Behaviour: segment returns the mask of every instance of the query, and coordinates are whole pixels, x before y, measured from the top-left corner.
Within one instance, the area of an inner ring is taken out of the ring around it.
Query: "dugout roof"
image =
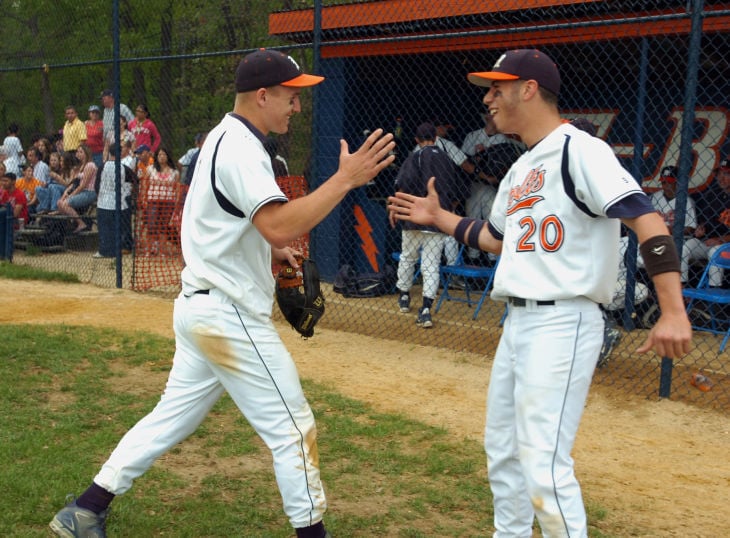
[[[607,39],[616,39],[690,33],[690,25],[684,2],[651,0],[640,2],[624,0],[537,0],[527,3],[522,0],[505,0],[490,2],[468,2],[452,0],[424,4],[410,0],[375,0],[377,1],[322,7],[322,36],[321,57],[327,58],[427,53],[476,49],[499,48],[585,42]],[[299,44],[313,41],[314,9],[300,9],[272,13],[269,17],[269,33]],[[704,7],[706,12],[717,16],[706,16],[702,23],[705,32],[728,31],[730,27],[729,2],[707,0]],[[433,39],[433,32],[445,34],[443,39]],[[410,37],[406,42],[387,39]],[[428,38],[418,39],[422,34],[429,34]],[[640,23],[635,16],[640,13],[642,17]],[[524,26],[525,32],[519,32],[520,26]],[[470,35],[458,35],[468,30]],[[540,29],[534,28],[539,20]]]

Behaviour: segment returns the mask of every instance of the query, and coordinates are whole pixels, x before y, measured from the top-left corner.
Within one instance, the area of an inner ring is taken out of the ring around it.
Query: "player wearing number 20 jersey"
[[[496,272],[492,297],[503,301],[509,296],[540,300],[557,300],[583,296],[597,303],[610,302],[617,276],[618,264],[618,249],[608,247],[618,243],[620,220],[604,218],[609,207],[635,193],[644,194],[637,182],[618,162],[610,147],[602,141],[568,124],[563,124],[519,158],[501,183],[489,220],[490,227],[503,238],[501,261]],[[518,263],[521,269],[519,276],[507,269]]]

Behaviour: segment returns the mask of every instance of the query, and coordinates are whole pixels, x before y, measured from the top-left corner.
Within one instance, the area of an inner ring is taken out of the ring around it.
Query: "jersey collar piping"
[[[242,122],[263,144],[266,137],[262,132],[258,129],[249,121],[244,117],[237,114],[231,111],[228,115]]]

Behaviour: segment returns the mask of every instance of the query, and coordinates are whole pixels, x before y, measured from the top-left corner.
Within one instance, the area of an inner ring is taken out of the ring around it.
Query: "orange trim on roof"
[[[571,27],[560,29],[537,30],[531,25],[521,26],[525,31],[513,32],[521,27],[511,27],[510,33],[479,35],[466,35],[442,39],[434,38],[432,34],[420,39],[340,45],[324,42],[320,50],[322,58],[377,56],[442,52],[492,48],[505,49],[526,46],[536,46],[552,44],[585,42],[675,34],[686,34],[690,32],[691,20],[673,20],[671,21],[656,21],[616,24],[612,24],[603,28],[601,34],[597,34],[596,27]],[[703,19],[703,32],[730,31],[730,17],[724,16]]]
[[[462,0],[442,0],[438,2],[428,3],[409,0],[383,0],[373,2],[323,7],[321,24],[323,30],[364,26],[373,26],[385,24],[489,13],[496,13],[506,11],[525,10],[525,0],[502,0],[498,3],[491,1],[489,9],[485,9],[486,2],[466,2]],[[298,10],[269,14],[269,34],[274,35],[312,31],[314,24],[314,9],[309,9]],[[605,0],[531,0],[529,9],[537,9],[568,5],[596,3]]]

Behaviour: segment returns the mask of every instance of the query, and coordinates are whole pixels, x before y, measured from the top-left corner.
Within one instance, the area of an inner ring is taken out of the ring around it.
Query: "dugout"
[[[726,58],[728,32],[730,28],[730,2],[611,1],[542,0],[529,3],[507,0],[491,2],[380,0],[324,7],[317,21],[313,8],[271,13],[269,21],[270,33],[296,44],[315,43],[315,69],[328,81],[314,89],[314,162],[311,188],[316,187],[337,169],[340,137],[355,147],[364,139],[364,131],[378,127],[401,132],[399,160],[414,146],[413,131],[420,122],[440,117],[455,127],[450,138],[458,144],[469,131],[480,128],[483,90],[466,82],[467,72],[488,69],[506,48],[537,47],[547,52],[559,66],[563,80],[559,106],[566,117],[585,116],[598,127],[598,135],[611,144],[626,168],[650,190],[658,188],[658,174],[665,164],[679,164],[681,185],[689,192],[704,190],[720,160],[728,153],[730,66]],[[312,234],[312,250],[324,277],[331,280],[340,265],[348,263],[365,272],[381,270],[398,240],[389,228],[383,200],[398,170],[395,166],[381,175],[379,185],[355,190]],[[694,72],[697,84],[685,84]],[[700,5],[701,14],[691,10]]]

